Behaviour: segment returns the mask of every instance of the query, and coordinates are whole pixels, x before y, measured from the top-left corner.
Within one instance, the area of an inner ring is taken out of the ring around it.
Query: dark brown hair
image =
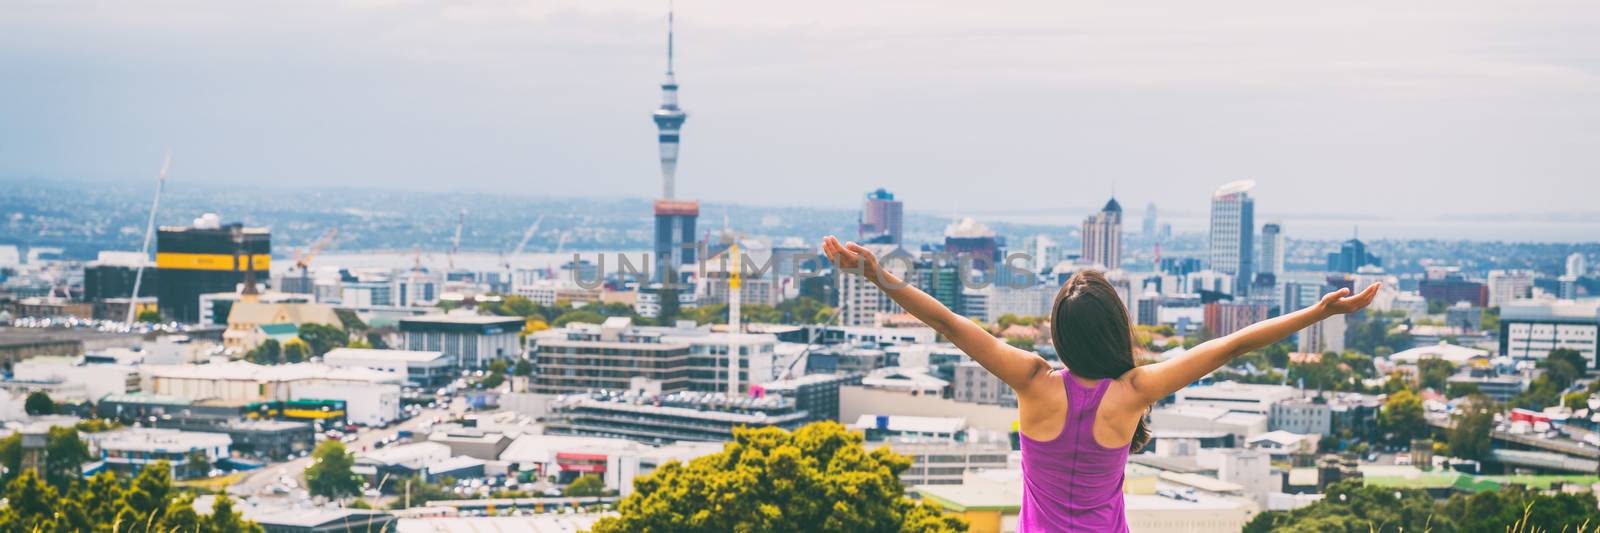
[[[1102,273],[1092,270],[1083,270],[1073,275],[1060,290],[1052,306],[1051,327],[1052,342],[1060,359],[1071,373],[1089,379],[1116,379],[1135,367],[1132,333],[1127,309],[1115,289]],[[1131,450],[1138,451],[1150,440],[1150,433],[1147,417],[1142,414],[1131,442]]]

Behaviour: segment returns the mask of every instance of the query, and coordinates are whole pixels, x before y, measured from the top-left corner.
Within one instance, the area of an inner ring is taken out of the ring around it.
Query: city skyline
[[[926,211],[1044,210],[1091,205],[1115,189],[1148,191],[1157,205],[1181,205],[1225,181],[1253,178],[1265,184],[1257,197],[1284,213],[1443,214],[1587,211],[1597,159],[1578,150],[1593,143],[1591,89],[1599,83],[1588,65],[1557,52],[1594,48],[1574,30],[1597,15],[1576,3],[1542,14],[1484,4],[1453,7],[1448,18],[1424,8],[1341,6],[1315,16],[1254,4],[1260,19],[1223,22],[1201,13],[1152,13],[1126,8],[1007,10],[967,18],[959,7],[935,6],[891,21],[887,8],[858,13],[827,3],[802,16],[708,2],[679,5],[678,25],[689,28],[693,52],[676,58],[695,74],[696,153],[683,167],[683,196],[714,202],[846,206],[866,182],[895,190]],[[174,179],[297,185],[335,181],[353,186],[491,192],[514,189],[559,196],[650,195],[659,159],[643,152],[653,128],[638,115],[657,101],[665,4],[435,7],[364,2],[251,13],[193,4],[161,17],[129,7],[82,18],[84,4],[30,4],[5,23],[15,51],[0,62],[29,81],[0,94],[0,114],[19,126],[1,138],[0,175],[12,178],[142,180],[165,145],[175,149]],[[281,39],[248,27],[296,28],[301,39]],[[433,49],[402,44],[424,26]],[[88,79],[124,89],[114,94],[89,90]],[[203,41],[218,51],[210,55],[185,51]],[[977,181],[994,192],[973,194]],[[212,39],[228,31],[247,38]]]

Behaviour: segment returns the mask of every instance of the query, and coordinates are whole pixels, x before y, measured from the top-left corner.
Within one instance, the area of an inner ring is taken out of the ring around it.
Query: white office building
[[[405,350],[417,351],[441,352],[453,358],[456,366],[461,369],[474,369],[486,366],[493,360],[510,360],[519,357],[522,351],[519,336],[525,319],[518,317],[484,316],[465,314],[442,314],[403,318],[398,322]]]
[[[1575,350],[1588,361],[1588,370],[1592,371],[1595,367],[1596,350],[1600,343],[1600,300],[1522,300],[1509,303],[1501,307],[1500,355],[1521,359],[1544,359],[1553,349],[1564,348]]]
[[[418,387],[437,387],[455,379],[453,359],[439,351],[421,351],[377,349],[337,348],[326,353],[323,357],[323,362],[333,368],[357,368],[392,374],[404,380],[408,385]]]

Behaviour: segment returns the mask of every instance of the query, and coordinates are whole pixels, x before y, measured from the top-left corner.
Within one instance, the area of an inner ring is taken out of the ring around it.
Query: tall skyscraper
[[[903,204],[890,192],[883,188],[879,188],[867,194],[863,204],[859,226],[859,239],[865,243],[890,244],[902,244]]]
[[[1281,275],[1284,271],[1284,258],[1285,254],[1284,243],[1280,223],[1267,223],[1262,226],[1262,237],[1260,259],[1260,272]]]
[[[1356,273],[1361,267],[1369,265],[1381,265],[1381,259],[1367,251],[1365,244],[1357,238],[1352,238],[1340,244],[1340,251],[1328,254],[1327,269],[1331,272]]]
[[[1087,263],[1101,266],[1108,270],[1120,269],[1121,249],[1121,232],[1122,210],[1118,202],[1112,197],[1100,211],[1086,218],[1082,230],[1082,258]]]
[[[1153,202],[1149,202],[1145,211],[1142,226],[1142,232],[1144,237],[1148,239],[1153,239],[1158,237],[1159,228],[1158,213],[1157,207]]]
[[[678,106],[677,95],[678,87],[673,66],[673,13],[669,10],[668,18],[667,61],[666,77],[661,86],[663,94],[662,105],[652,115],[659,132],[658,138],[662,177],[662,196],[654,205],[655,227],[654,250],[656,263],[652,277],[658,282],[679,281],[676,272],[696,261],[695,227],[698,215],[698,202],[693,200],[675,200],[675,175],[679,151],[680,129],[688,115]]]
[[[1573,277],[1580,277],[1588,275],[1587,269],[1586,258],[1582,252],[1574,252],[1566,260],[1566,270],[1565,275]]]
[[[1209,251],[1211,269],[1234,277],[1234,296],[1242,296],[1248,294],[1253,272],[1252,259],[1254,248],[1253,202],[1248,193],[1255,185],[1254,180],[1241,180],[1225,184],[1215,191],[1211,205]]]

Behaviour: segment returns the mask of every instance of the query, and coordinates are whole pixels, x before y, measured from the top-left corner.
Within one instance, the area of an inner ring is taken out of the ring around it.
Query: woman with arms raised
[[[1049,531],[1127,531],[1123,500],[1123,475],[1129,452],[1139,450],[1151,437],[1145,415],[1153,403],[1209,374],[1238,355],[1269,345],[1325,318],[1362,309],[1372,301],[1378,289],[1377,283],[1352,296],[1347,288],[1328,294],[1313,306],[1255,324],[1229,335],[1200,344],[1181,356],[1150,365],[1135,366],[1128,312],[1114,289],[1100,272],[1082,271],[1068,279],[1055,298],[1050,318],[1052,341],[1066,370],[1055,371],[1040,355],[1011,346],[880,267],[874,253],[854,243],[843,244],[831,236],[824,240],[823,249],[842,275],[864,275],[904,308],[943,336],[1014,390],[1018,399],[1024,488],[1018,530],[1024,532]]]

